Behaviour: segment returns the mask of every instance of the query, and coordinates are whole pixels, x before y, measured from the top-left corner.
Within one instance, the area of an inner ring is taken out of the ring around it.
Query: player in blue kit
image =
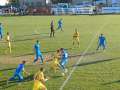
[[[61,58],[60,65],[62,70],[66,73],[67,73],[67,70],[65,66],[68,62],[68,52],[63,48],[60,49],[61,53]]]
[[[61,29],[59,30],[63,31],[63,23],[61,18],[58,22],[58,26],[57,30]]]
[[[29,74],[29,73],[25,71],[24,67],[26,62],[27,61],[22,61],[22,63],[18,65],[18,66],[15,71],[13,77],[8,80],[11,81],[16,79],[16,77],[20,80],[18,81],[22,81],[24,79],[22,73],[23,72],[27,74],[28,76]]]
[[[34,48],[36,55],[36,56],[34,60],[34,64],[40,57],[42,65],[43,63],[43,56],[40,49],[40,45],[38,40],[37,39],[35,46],[34,44]]]
[[[105,47],[106,49],[106,39],[104,35],[102,33],[99,37],[98,42],[98,46],[96,50],[100,50],[98,49],[102,47],[104,51]]]
[[[0,39],[3,39],[3,30],[2,23],[0,23]]]

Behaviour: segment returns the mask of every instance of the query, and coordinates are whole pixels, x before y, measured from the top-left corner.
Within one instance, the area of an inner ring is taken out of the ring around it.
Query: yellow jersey
[[[6,38],[10,51],[11,54],[11,47],[10,36],[8,34]]]
[[[34,80],[34,83],[33,90],[43,90],[44,87],[44,90],[47,90],[46,86],[38,80]]]
[[[73,35],[73,38],[76,38],[80,36],[79,32],[75,32]]]
[[[44,88],[46,90],[47,90],[46,86],[44,85],[42,81],[45,81],[44,73],[40,71],[39,71],[35,74],[34,79],[35,77],[34,83],[33,90],[42,90]]]
[[[55,66],[60,64],[59,63],[59,62],[57,58],[54,58],[53,61],[53,63]]]
[[[7,38],[6,38],[9,43],[10,41],[10,37],[11,36],[7,35]]]
[[[44,81],[45,81],[44,74],[43,72],[39,71],[35,74],[35,77],[34,75],[35,80]]]
[[[58,52],[57,51],[54,55],[55,58],[59,59],[60,57],[60,53]]]
[[[55,72],[59,67],[58,68],[59,64],[58,58],[54,58],[51,63],[51,67]]]

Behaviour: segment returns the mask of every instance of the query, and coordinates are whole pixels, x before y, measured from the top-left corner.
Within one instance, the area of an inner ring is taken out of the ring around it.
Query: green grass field
[[[3,41],[0,41],[0,90],[32,90],[33,85],[33,81],[32,79],[27,79],[23,82],[20,84],[16,82],[12,82],[7,85],[5,80],[13,75],[13,73],[17,65],[23,60],[27,60],[28,62],[25,69],[31,73],[31,78],[35,72],[39,70],[40,65],[39,64],[35,65],[32,65],[33,57],[34,56],[33,47],[34,44],[37,39],[39,40],[41,45],[41,49],[44,55],[49,54],[53,54],[55,50],[62,47],[67,48],[70,55],[80,55],[84,53],[86,54],[83,56],[78,56],[70,58],[67,67],[69,69],[69,73],[70,73],[75,64],[79,59],[81,60],[68,82],[66,84],[63,90],[120,90],[120,35],[120,16],[118,15],[112,15],[84,16],[80,15],[82,16],[38,16],[6,17],[0,17],[0,22],[2,22],[4,26],[4,32],[5,34],[8,30],[10,32],[12,39],[12,53],[11,55],[6,51],[7,45],[5,42],[5,38]],[[51,78],[46,82],[47,89],[50,90],[59,90],[61,86],[66,79],[66,78],[62,77],[60,72],[58,71],[56,74],[49,70],[49,62],[48,64],[44,66],[46,70],[45,74]],[[55,38],[49,38],[50,27],[49,25],[51,20],[54,20],[57,27],[57,21],[61,18],[63,18],[64,24],[64,32],[58,31],[56,31]],[[96,51],[98,35],[102,33],[106,36],[107,40],[107,48],[105,51],[99,50],[101,51]],[[80,33],[80,48],[76,48],[72,46],[72,35],[74,31],[75,28],[79,28],[78,29]]]

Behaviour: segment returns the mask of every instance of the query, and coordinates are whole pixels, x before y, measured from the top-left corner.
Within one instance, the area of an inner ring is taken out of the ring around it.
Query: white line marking
[[[101,28],[100,26],[100,28],[96,34],[96,36],[95,34],[93,38],[90,42],[90,43],[83,53],[83,54],[79,60],[77,61],[75,65],[72,69],[66,80],[64,81],[60,88],[60,90],[64,90],[63,89],[71,77],[73,72],[74,72],[77,67],[77,65],[81,62],[84,57],[84,56],[92,45],[94,41],[96,38],[96,37],[105,26],[106,24],[105,22],[104,26],[103,24]]]

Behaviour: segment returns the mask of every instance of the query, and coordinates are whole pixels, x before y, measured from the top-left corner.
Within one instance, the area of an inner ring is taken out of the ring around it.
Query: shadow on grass
[[[28,82],[33,80],[33,78],[34,74],[32,74],[24,78],[23,82]]]
[[[58,75],[56,76],[51,76],[51,78],[55,78],[53,79],[64,77],[59,75]]]
[[[30,55],[34,55],[34,53],[28,53],[26,54],[14,56],[17,57],[26,56]],[[56,50],[51,50],[42,52],[43,53],[49,53],[56,52]],[[71,50],[71,48],[67,48],[69,49],[65,49],[67,50]]]
[[[93,55],[97,53],[102,53],[100,52],[89,52],[91,53],[87,53],[83,55],[84,54],[71,55],[69,55],[69,58],[71,58],[83,56]],[[26,54],[14,56],[17,57],[26,56],[30,55],[34,55],[34,53],[28,53]],[[56,50],[51,50],[42,52],[43,53],[49,53],[56,52]],[[67,48],[69,49],[65,49],[68,50],[72,50],[72,48]]]
[[[6,89],[17,85],[17,83],[15,83],[10,85],[4,84],[5,85],[0,85],[0,90],[5,90]]]
[[[17,69],[15,68],[10,68],[6,69],[0,69],[0,71],[7,71]]]
[[[19,35],[15,37],[19,37],[30,36],[34,36],[45,35],[49,35],[49,33],[41,33],[39,34],[32,34],[20,35]]]
[[[100,51],[98,52],[91,52],[84,54],[71,55],[68,57],[74,58],[75,57],[86,56],[93,55],[98,53],[102,53]]]
[[[30,38],[22,39],[14,40],[11,42],[16,42],[29,41],[33,40],[42,39],[49,38],[49,36],[43,36],[41,37]]]
[[[33,38],[26,38],[26,39],[16,39],[15,41],[14,39],[11,42],[22,42],[22,41],[31,41],[31,40],[35,40],[36,39],[37,40],[37,39],[46,39],[46,38],[50,38],[49,35],[46,36],[39,36],[39,35],[41,35],[41,34],[21,35],[16,37],[24,37],[24,36],[35,36]],[[1,43],[6,43],[6,41],[2,41]],[[48,33],[42,33],[42,34],[48,34]],[[39,37],[38,37],[39,36]]]
[[[105,62],[116,60],[119,60],[120,58],[120,57],[115,57],[117,58],[112,58],[103,60],[99,60],[90,62],[79,64],[76,66],[84,66],[94,64]]]
[[[115,83],[120,83],[120,80],[116,80],[118,81],[107,82],[109,83],[104,83],[101,85],[107,85]]]
[[[17,79],[12,81],[5,80],[1,81],[0,82],[0,88],[1,86],[3,90],[7,88],[9,88],[17,85],[21,83],[28,82],[33,80],[33,73],[32,75],[25,77],[23,81],[19,82]]]

